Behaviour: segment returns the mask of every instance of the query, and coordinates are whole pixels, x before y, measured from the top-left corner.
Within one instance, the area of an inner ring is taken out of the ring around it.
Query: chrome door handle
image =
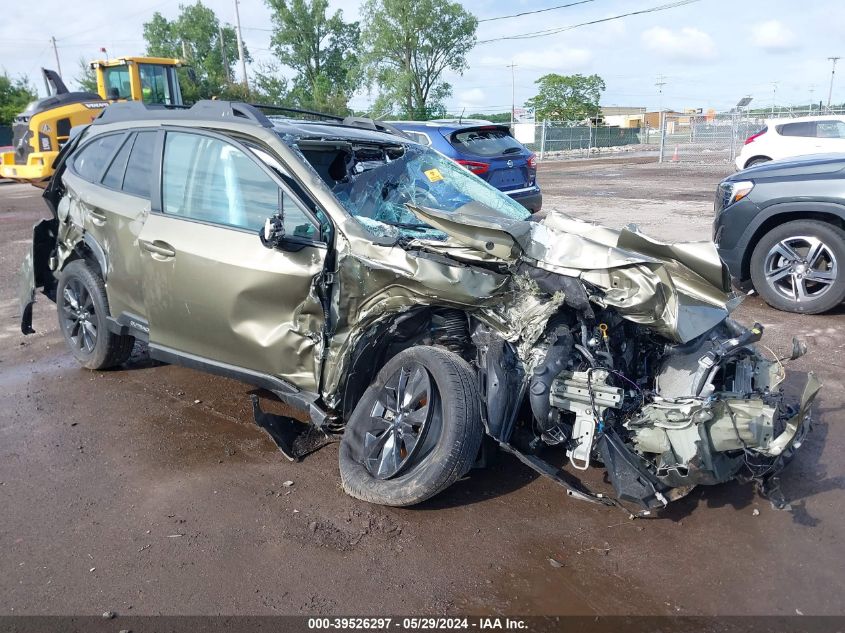
[[[157,259],[166,258],[174,258],[177,252],[168,243],[157,240],[152,242],[140,241],[141,246],[155,257],[158,256]]]

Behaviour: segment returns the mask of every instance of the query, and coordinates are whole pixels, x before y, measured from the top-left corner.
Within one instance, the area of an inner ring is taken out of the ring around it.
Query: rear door
[[[227,373],[273,376],[308,391],[317,391],[324,319],[317,289],[328,247],[320,240],[317,222],[285,184],[246,147],[221,135],[169,129],[164,140],[161,184],[153,210],[142,229],[139,241],[143,273],[143,295],[150,328],[150,347],[157,355]],[[290,239],[285,251],[264,248],[258,234],[266,218],[274,214],[282,205],[286,232]]]
[[[798,122],[781,124],[776,127],[780,137],[779,141],[773,148],[771,157],[775,159],[819,153],[823,153],[817,135],[817,121],[799,121]]]
[[[127,163],[138,135],[133,132],[120,132],[96,137],[75,154],[63,179],[66,188],[70,211],[76,223],[86,229],[86,244],[93,250],[105,267],[103,272],[111,315],[118,317],[123,314],[143,315],[143,307],[141,294],[137,284],[140,268],[137,240],[141,225],[150,208],[150,181],[149,158],[152,152],[138,157],[137,171],[132,176],[142,184],[129,191],[123,189]],[[143,138],[151,144],[155,143],[156,131],[143,132]]]
[[[461,155],[458,160],[469,169],[486,180],[495,187],[505,192],[510,192],[534,186],[536,171],[528,164],[532,153],[512,137],[507,127],[501,126],[480,126],[460,130],[452,133],[449,137],[449,142]]]

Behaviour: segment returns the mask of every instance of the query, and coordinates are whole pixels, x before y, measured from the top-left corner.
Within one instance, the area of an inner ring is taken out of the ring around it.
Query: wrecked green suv
[[[809,429],[809,407],[820,385],[811,375],[797,404],[786,404],[780,385],[785,374],[781,359],[767,360],[753,345],[763,333],[759,324],[747,329],[728,317],[735,305],[728,275],[710,242],[667,244],[651,240],[633,228],[615,231],[558,214],[538,217],[446,157],[368,119],[306,121],[269,115],[245,104],[205,100],[188,109],[161,109],[137,103],[115,104],[65,146],[44,196],[54,216],[35,225],[32,249],[22,271],[23,332],[31,332],[31,312],[37,286],[57,303],[60,327],[73,355],[87,368],[100,369],[126,362],[136,339],[146,342],[151,357],[233,377],[263,388],[308,413],[309,425],[255,411],[289,458],[302,455],[299,429],[340,440],[339,459],[343,487],[353,496],[375,503],[401,506],[419,503],[449,486],[499,447],[567,488],[570,495],[608,505],[635,504],[644,513],[663,506],[699,485],[752,479],[777,500],[776,477]],[[574,474],[597,464],[605,469],[616,494],[591,492]]]

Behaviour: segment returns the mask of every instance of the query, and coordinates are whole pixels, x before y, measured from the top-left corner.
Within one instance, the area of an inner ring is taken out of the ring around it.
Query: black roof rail
[[[397,136],[400,136],[406,139],[413,140],[409,135],[390,124],[386,122],[365,117],[349,116],[343,119],[342,124],[346,126],[355,127],[386,133]]]
[[[316,111],[292,107],[277,105],[252,103],[254,104],[248,104],[254,107],[281,112],[286,112],[311,116],[342,122],[345,118],[340,116]]]
[[[407,134],[385,122],[365,117],[351,116],[344,117],[337,115],[305,109],[272,104],[261,104],[253,103],[252,106],[269,110],[299,114],[317,117],[326,120],[335,121],[345,126],[384,132],[406,138],[410,138]]]
[[[157,119],[173,120],[222,119],[247,119],[264,127],[273,127],[272,123],[265,115],[252,105],[246,103],[217,100],[201,100],[189,107],[154,104],[148,104],[138,101],[131,101],[114,103],[105,108],[94,122],[95,125],[119,122],[141,121]]]

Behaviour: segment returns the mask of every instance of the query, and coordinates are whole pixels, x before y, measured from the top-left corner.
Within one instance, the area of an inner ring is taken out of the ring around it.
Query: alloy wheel
[[[427,370],[418,362],[403,367],[389,378],[382,389],[373,407],[363,441],[362,463],[371,475],[379,479],[388,479],[400,473],[421,453],[430,428],[436,424],[438,417],[432,397],[432,380]]]
[[[93,298],[83,283],[78,278],[71,278],[66,284],[63,292],[61,309],[62,323],[64,329],[72,346],[85,353],[92,353],[96,345],[98,336],[97,321]]]
[[[780,241],[769,250],[764,261],[764,272],[766,281],[771,288],[791,301],[804,302],[819,298],[829,291],[836,280],[838,272],[838,264],[832,249],[821,240],[811,236],[795,236]]]

